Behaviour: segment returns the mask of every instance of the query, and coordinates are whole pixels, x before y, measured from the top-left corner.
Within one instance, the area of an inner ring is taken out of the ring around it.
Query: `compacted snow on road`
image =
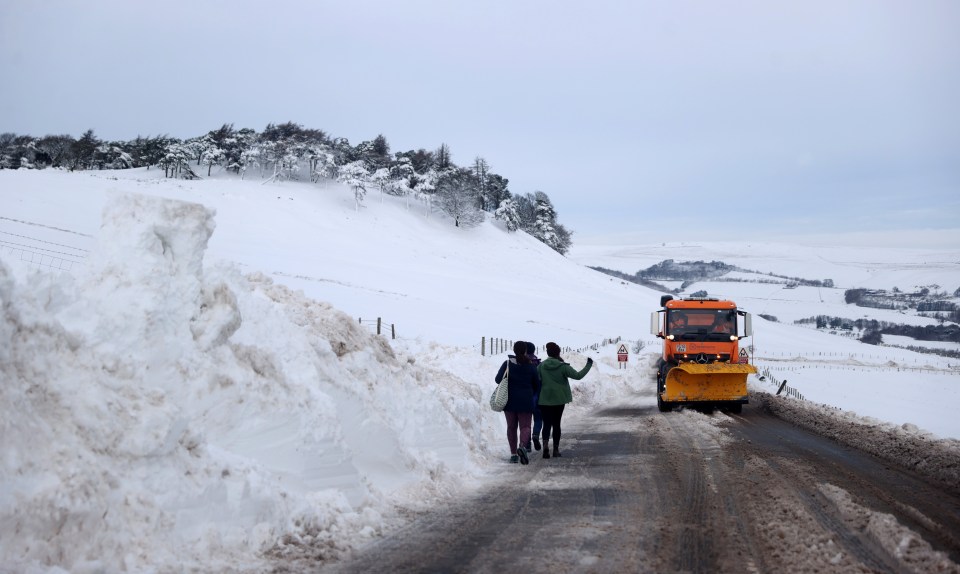
[[[742,414],[656,411],[652,386],[620,406],[579,414],[577,422],[566,429],[564,457],[545,460],[535,453],[528,467],[519,467],[473,496],[432,511],[418,513],[409,524],[366,546],[341,563],[330,563],[319,572],[361,572],[389,563],[393,571],[498,572],[514,568],[537,572],[960,572],[960,493],[956,480],[958,453],[954,445],[907,440],[901,433],[879,432],[872,424],[843,420],[825,410],[797,408],[779,397],[756,392]],[[885,459],[849,446],[787,421],[790,417],[812,428],[823,426],[846,435],[845,442],[885,453]],[[289,554],[284,571],[295,571],[307,565]]]

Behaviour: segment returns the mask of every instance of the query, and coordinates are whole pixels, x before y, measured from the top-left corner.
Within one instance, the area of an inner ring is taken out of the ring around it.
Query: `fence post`
[[[380,335],[381,333],[381,319],[379,316],[377,319],[377,326],[376,331],[377,335]]]
[[[395,333],[395,324],[391,324],[391,338],[394,339],[396,338]]]
[[[485,349],[486,337],[482,335],[481,344],[481,355],[485,357]]]

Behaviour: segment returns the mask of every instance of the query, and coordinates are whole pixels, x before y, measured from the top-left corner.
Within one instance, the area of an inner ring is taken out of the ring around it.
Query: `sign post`
[[[618,349],[617,354],[620,368],[626,368],[626,364],[628,360],[628,350],[625,344],[621,344]]]

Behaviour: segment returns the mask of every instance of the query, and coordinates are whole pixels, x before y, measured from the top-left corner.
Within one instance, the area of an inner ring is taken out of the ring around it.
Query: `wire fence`
[[[397,339],[396,330],[396,325],[392,323],[384,323],[379,316],[375,320],[367,319],[365,324],[363,318],[359,318],[359,324],[366,327],[378,335],[385,334],[386,328],[389,328],[391,339]]]
[[[0,230],[0,253],[15,257],[20,261],[36,267],[62,271],[72,271],[74,266],[81,264],[88,254],[89,250],[68,245],[44,240],[34,237]]]
[[[772,351],[764,351],[762,354],[763,358],[770,359],[774,359],[780,357],[784,357],[795,360],[820,360],[834,358],[840,359],[855,360],[863,359],[868,360],[890,360],[889,354],[867,354],[855,353],[833,352],[823,352],[799,354],[795,352],[786,351],[782,352]],[[925,359],[919,357],[914,359],[915,362]],[[762,353],[757,352],[758,356]]]
[[[506,352],[508,353],[513,351],[514,340],[504,338],[490,337],[481,337],[481,341],[479,347],[481,355],[486,357],[489,341],[489,351],[491,356]],[[561,352],[565,353],[572,352],[583,352],[587,350],[598,350],[600,347],[620,343],[623,338],[619,336],[614,338],[605,338],[600,342],[576,348],[572,347],[561,347]],[[535,345],[536,349],[536,353],[540,353],[543,347]]]
[[[898,364],[891,365],[887,364],[867,364],[863,363],[853,364],[816,362],[806,358],[794,357],[790,359],[781,359],[780,362],[786,363],[792,360],[801,362],[797,364],[783,364],[776,367],[781,371],[788,371],[797,372],[807,370],[842,371],[891,372],[904,372],[960,376],[960,365],[949,365],[945,368],[927,365],[921,366],[914,366]],[[756,359],[777,362],[777,360],[766,357],[756,357]]]
[[[795,398],[801,400],[806,400],[802,393],[801,393],[795,388],[788,385],[786,378],[781,381],[775,377],[769,368],[763,368],[760,372],[759,381],[772,386],[777,389],[776,394]]]

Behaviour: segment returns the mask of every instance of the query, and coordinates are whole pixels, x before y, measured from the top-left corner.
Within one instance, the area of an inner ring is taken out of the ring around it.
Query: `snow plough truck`
[[[657,401],[660,412],[668,412],[681,405],[708,411],[718,407],[734,413],[741,412],[743,404],[748,403],[747,376],[758,371],[750,364],[746,349],[740,349],[739,340],[752,335],[752,323],[750,314],[738,309],[733,301],[710,298],[689,298],[675,299],[668,294],[660,298],[661,309],[651,314],[651,333],[664,340],[662,354],[657,364]]]

